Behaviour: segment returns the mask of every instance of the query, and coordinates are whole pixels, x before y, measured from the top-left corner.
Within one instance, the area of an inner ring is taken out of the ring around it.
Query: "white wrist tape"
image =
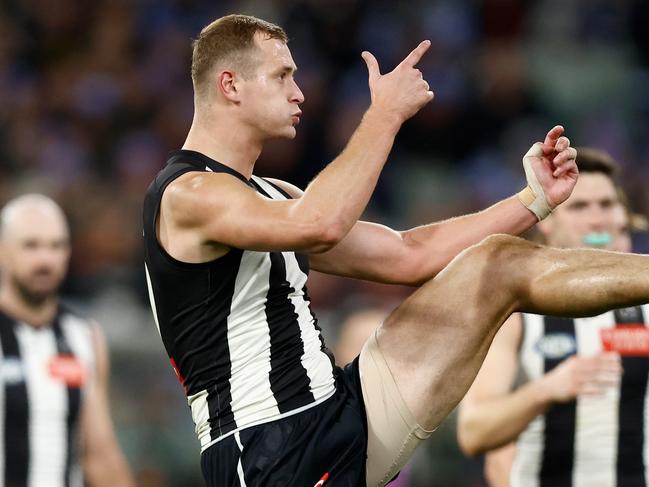
[[[535,174],[531,166],[531,157],[543,157],[543,152],[541,148],[541,144],[535,143],[523,157],[523,164],[528,186],[520,192],[517,195],[522,204],[535,214],[539,221],[547,217],[552,211],[544,193],[544,191]]]

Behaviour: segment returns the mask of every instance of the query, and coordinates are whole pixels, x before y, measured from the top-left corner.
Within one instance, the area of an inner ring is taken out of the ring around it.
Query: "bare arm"
[[[565,360],[558,366],[540,378],[531,381],[510,393],[515,372],[518,367],[517,358],[522,332],[522,320],[519,314],[514,314],[505,323],[496,335],[481,369],[473,384],[463,400],[458,420],[458,440],[461,448],[467,455],[474,455],[500,447],[515,440],[538,415],[542,414],[555,403],[572,401],[579,395],[591,395],[600,394],[619,380],[622,371],[618,355],[611,353],[604,353],[590,357],[573,356]]]
[[[442,270],[455,256],[468,247],[495,233],[521,234],[536,222],[536,218],[514,196],[480,212],[427,225],[404,231],[396,231],[381,225],[364,222],[359,222],[340,243],[328,252],[310,256],[311,265],[316,270],[327,273],[386,283],[411,285],[418,286],[429,280]]]
[[[536,222],[535,216],[522,205],[516,197],[511,197],[481,212],[451,219],[404,231],[397,231],[379,224],[359,221],[342,241],[332,249],[324,253],[310,255],[310,264],[315,271],[391,284],[420,285],[436,275],[461,251],[493,233],[522,233]],[[302,193],[300,189],[284,181],[270,180],[294,198],[301,199]]]
[[[496,450],[489,451],[485,456],[484,469],[484,475],[489,487],[510,487],[510,475],[512,466],[516,456],[516,443],[508,443],[508,444]]]
[[[500,233],[519,235],[537,223],[537,217],[522,203],[520,198],[513,196],[479,212],[403,231],[396,231],[380,225],[363,222],[358,222],[341,242],[322,254],[311,256],[311,264],[314,269],[322,272],[386,283],[420,285],[434,277],[460,252],[490,235]],[[546,196],[552,207],[565,200],[570,193],[576,180],[575,151],[570,147],[568,139],[561,136],[563,128],[557,125],[547,133],[544,143],[537,143],[534,147],[542,147],[542,156],[524,156],[528,163],[534,164]],[[295,199],[303,197],[300,190],[278,181]]]
[[[528,383],[514,392],[510,392],[518,367],[517,355],[522,333],[522,321],[519,314],[513,314],[503,325],[495,337],[481,369],[462,402],[458,419],[458,441],[461,448],[467,455],[473,455],[502,446],[516,439],[532,420],[547,409],[551,403],[537,381]]]
[[[316,177],[299,200],[285,201],[273,201],[258,194],[239,180],[228,175],[208,173],[187,173],[169,185],[163,196],[160,219],[160,238],[163,245],[174,255],[174,243],[165,242],[180,233],[191,234],[180,247],[187,247],[217,243],[224,246],[256,250],[299,250],[317,252],[330,248],[342,239],[356,222],[368,202],[401,124],[432,99],[432,94],[415,65],[431,44],[425,40],[389,74],[381,75],[375,58],[369,53],[363,53],[369,72],[369,81],[372,103],[344,151]]]
[[[108,379],[109,363],[106,343],[99,327],[95,324],[93,331],[96,361],[96,374],[95,381],[90,386],[85,400],[83,413],[81,421],[83,453],[82,461],[85,479],[88,485],[92,487],[131,487],[135,484],[127,463],[119,447],[115,436],[109,411],[108,396]]]

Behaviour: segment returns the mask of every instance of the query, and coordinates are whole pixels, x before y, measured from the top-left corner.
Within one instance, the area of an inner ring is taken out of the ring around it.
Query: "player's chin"
[[[277,132],[273,138],[280,139],[294,139],[296,136],[296,132],[297,134],[296,128],[293,126],[289,126]]]

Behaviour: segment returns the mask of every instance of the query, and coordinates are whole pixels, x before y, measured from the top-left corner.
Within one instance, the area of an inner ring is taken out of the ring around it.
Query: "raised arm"
[[[273,201],[258,194],[238,179],[225,174],[203,173],[189,173],[180,177],[167,188],[162,199],[160,240],[174,256],[186,257],[179,251],[174,252],[174,243],[165,242],[166,237],[186,234],[185,240],[208,246],[218,243],[223,246],[257,250],[298,250],[316,252],[327,250],[340,241],[354,225],[368,202],[401,124],[432,99],[433,95],[419,70],[414,67],[431,43],[425,40],[391,72],[381,76],[376,58],[366,51],[362,54],[368,67],[371,105],[343,152],[316,177],[298,201]],[[192,247],[181,243],[179,247]],[[163,231],[169,227],[173,232]]]
[[[329,252],[311,256],[311,264],[314,269],[328,273],[394,284],[420,285],[434,277],[460,252],[490,235],[500,233],[519,235],[531,227],[549,211],[567,198],[575,185],[577,174],[575,161],[576,153],[563,133],[562,126],[557,126],[548,132],[543,143],[535,143],[525,156],[523,161],[529,185],[525,190],[480,212],[399,232],[380,225],[359,222],[347,236]]]

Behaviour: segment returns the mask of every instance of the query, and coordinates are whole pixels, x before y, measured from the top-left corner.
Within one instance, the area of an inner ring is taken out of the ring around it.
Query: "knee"
[[[492,272],[497,271],[491,275],[495,276],[503,272],[510,273],[520,268],[523,262],[534,244],[520,238],[505,234],[495,234],[487,237],[477,244],[467,249],[465,259],[470,261],[473,268],[488,268]]]

